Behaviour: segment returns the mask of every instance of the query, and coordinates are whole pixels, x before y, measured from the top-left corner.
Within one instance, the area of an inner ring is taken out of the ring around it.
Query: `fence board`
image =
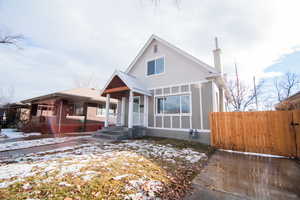
[[[300,110],[295,111],[271,111],[249,112],[215,112],[210,114],[211,134],[211,144],[217,148],[241,151],[261,153],[296,157],[298,152],[298,158],[300,154],[300,126],[296,126],[297,134],[295,134],[295,129],[291,124],[293,120],[293,116],[300,124]],[[298,141],[298,150],[297,148],[296,141]]]
[[[293,110],[293,122],[297,124],[299,124],[299,125],[295,125],[294,128],[295,132],[296,148],[298,158],[300,158],[300,114],[300,110]]]

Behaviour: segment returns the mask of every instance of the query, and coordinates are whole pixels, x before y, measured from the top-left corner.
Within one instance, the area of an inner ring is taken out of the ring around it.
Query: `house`
[[[155,35],[152,35],[129,66],[125,72],[116,70],[110,77],[100,95],[106,97],[106,110],[110,102],[110,98],[118,99],[118,108],[117,125],[124,126],[131,129],[137,126],[141,127],[145,127],[147,135],[164,137],[187,138],[193,135],[191,128],[196,132],[207,133],[209,137],[210,122],[209,121],[209,113],[215,111],[224,111],[224,97],[225,83],[223,77],[223,70],[221,64],[220,55],[221,51],[216,38],[216,48],[213,52],[214,56],[214,67],[207,64]],[[105,127],[109,126],[108,116],[106,116],[105,123]],[[210,140],[207,136],[205,140]]]
[[[29,119],[30,105],[19,102],[15,102],[17,103],[9,103],[1,106],[0,109],[0,122],[3,128],[5,127],[12,126],[16,126],[21,125],[19,124],[26,121]]]
[[[300,91],[298,91],[298,92],[289,97],[285,99],[281,102],[275,105],[275,109],[278,110],[289,110],[300,109]]]
[[[64,133],[88,131],[95,131],[102,128],[104,124],[105,114],[105,98],[99,95],[100,91],[92,88],[75,88],[77,89],[68,90],[49,94],[25,100],[21,103],[28,103],[31,105],[30,110],[29,123],[23,127],[23,131],[28,132],[36,131],[44,133]],[[115,124],[116,118],[116,111],[117,101],[112,98],[109,110],[109,118],[108,120],[110,124]]]

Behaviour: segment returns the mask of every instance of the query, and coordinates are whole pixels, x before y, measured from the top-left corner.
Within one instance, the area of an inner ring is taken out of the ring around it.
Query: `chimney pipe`
[[[214,65],[217,70],[221,73],[222,76],[223,74],[223,68],[221,64],[221,59],[220,55],[221,53],[221,49],[219,47],[218,43],[218,39],[219,38],[215,37],[215,48],[217,49],[213,50],[214,60]]]

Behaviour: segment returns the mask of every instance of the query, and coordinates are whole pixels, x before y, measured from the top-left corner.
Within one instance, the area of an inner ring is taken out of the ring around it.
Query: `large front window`
[[[190,95],[171,95],[173,96],[160,97],[156,98],[156,113],[159,114],[186,114],[190,113]]]
[[[164,65],[164,59],[163,57],[161,58],[155,59],[147,62],[147,75],[149,76],[151,75],[163,73],[164,71],[165,66]]]

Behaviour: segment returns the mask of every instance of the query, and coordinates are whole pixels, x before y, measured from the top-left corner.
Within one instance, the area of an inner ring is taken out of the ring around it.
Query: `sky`
[[[92,0],[86,1],[78,0],[53,0],[49,1],[31,0],[22,1],[16,0],[0,0],[0,34],[22,34],[26,38],[18,45],[22,48],[17,48],[13,46],[0,46],[0,88],[14,88],[13,102],[52,92],[74,88],[81,82],[90,79],[93,87],[102,88],[115,69],[125,70],[151,35],[155,34],[209,64],[213,65],[212,51],[214,47],[214,37],[219,37],[219,45],[222,50],[222,62],[225,72],[231,77],[236,62],[242,80],[250,81],[254,75],[257,79],[277,77],[288,71],[300,73],[300,67],[297,63],[300,58],[300,28],[299,24],[300,14],[299,10],[300,1],[282,0],[228,0],[224,1],[214,0],[180,0],[177,5],[175,0],[162,0],[155,6],[152,0]]]

